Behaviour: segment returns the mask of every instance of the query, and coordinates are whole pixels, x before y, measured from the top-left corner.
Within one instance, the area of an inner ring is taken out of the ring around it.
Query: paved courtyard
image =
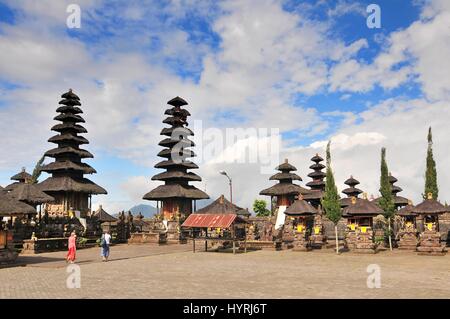
[[[66,285],[67,275],[63,252],[59,252],[28,256],[20,256],[15,267],[0,268],[0,298],[450,298],[450,255],[439,257],[419,256],[412,252],[384,252],[374,255],[362,255],[347,253],[336,255],[330,250],[305,253],[288,251],[257,251],[233,255],[226,252],[200,252],[192,253],[190,245],[173,246],[127,245],[112,246],[111,262],[105,263],[101,262],[98,248],[78,250],[78,264],[81,270],[81,288],[68,289]],[[367,267],[371,264],[378,264],[381,274],[381,289],[368,289],[367,284]]]

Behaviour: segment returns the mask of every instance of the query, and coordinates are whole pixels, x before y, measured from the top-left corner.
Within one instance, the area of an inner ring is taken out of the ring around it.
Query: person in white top
[[[110,235],[108,230],[105,230],[104,233],[101,238],[101,252],[102,260],[105,262],[107,262],[109,257],[110,251],[111,235]]]

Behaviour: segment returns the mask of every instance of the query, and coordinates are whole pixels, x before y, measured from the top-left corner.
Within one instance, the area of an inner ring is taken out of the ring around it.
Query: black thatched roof
[[[91,194],[107,194],[107,191],[103,188],[88,179],[84,178],[76,178],[68,176],[63,176],[59,177],[51,177],[38,184],[39,187],[42,191],[50,193],[57,192],[75,192]]]
[[[184,99],[178,96],[168,101],[167,104],[171,105],[175,107],[180,107],[188,104]]]
[[[96,218],[97,218],[97,220],[103,223],[104,222],[113,222],[117,221],[117,218],[114,217],[107,213],[102,207],[102,205],[100,205],[98,209],[94,212],[92,216]]]
[[[285,160],[282,164],[278,165],[275,169],[283,172],[296,171],[297,171],[296,167],[292,165],[288,162],[288,159],[285,159]]]
[[[155,168],[167,169],[166,171],[153,176],[151,180],[157,180],[164,181],[166,185],[161,185],[144,195],[143,199],[150,200],[159,200],[172,198],[206,199],[210,197],[207,194],[200,190],[188,184],[190,181],[201,181],[201,177],[194,173],[186,171],[189,169],[194,169],[198,168],[197,164],[185,159],[196,156],[194,152],[188,148],[194,146],[193,142],[186,137],[193,135],[192,131],[185,127],[188,125],[187,118],[190,114],[187,110],[180,108],[188,103],[178,96],[167,103],[173,107],[165,111],[165,114],[170,116],[162,121],[172,127],[165,128],[161,131],[161,135],[170,136],[160,141],[159,145],[165,147],[157,155],[166,159],[156,164]]]
[[[190,172],[186,173],[182,171],[168,171],[166,172],[160,173],[152,177],[152,180],[158,180],[162,181],[171,180],[178,180],[176,179],[182,180],[197,181],[201,181],[201,177],[194,173]]]
[[[199,168],[198,165],[188,160],[182,161],[165,160],[158,163],[153,167],[158,168],[166,168],[177,167],[181,166],[186,168],[187,169],[194,169]]]
[[[449,212],[450,209],[446,207],[434,199],[427,199],[422,202],[414,207],[411,212],[421,215],[436,214],[440,214],[444,213]]]
[[[382,209],[372,202],[366,199],[358,198],[353,197],[350,202],[348,206],[346,206],[343,210],[343,215],[346,216],[375,216],[383,213]]]
[[[302,181],[302,178],[296,174],[294,173],[287,173],[281,172],[273,175],[268,179],[271,180],[280,180],[278,181],[285,180],[297,180]]]
[[[292,216],[300,216],[317,214],[319,212],[313,206],[303,199],[297,199],[283,212],[287,215]]]
[[[353,187],[359,184],[360,184],[360,182],[354,178],[352,177],[354,176],[350,176],[350,178],[349,178],[343,183],[351,187]]]
[[[11,191],[16,187],[21,184],[24,184],[24,182],[15,182],[10,184],[6,186],[5,185],[4,191],[8,191],[7,192]]]
[[[263,190],[258,194],[262,195],[271,196],[288,195],[308,194],[310,191],[298,185],[292,183],[293,180],[302,180],[301,177],[294,173],[290,172],[298,170],[292,165],[288,161],[288,159],[284,159],[286,160],[275,168],[282,172],[277,173],[270,177],[269,180],[276,180],[281,181],[273,186]]]
[[[228,214],[247,215],[248,211],[247,211],[240,207],[234,204],[233,204],[224,197],[224,195],[222,195],[210,204],[200,209],[195,212],[197,214]]]
[[[49,141],[59,146],[50,150],[45,153],[46,156],[53,157],[55,161],[43,166],[42,171],[53,175],[38,186],[45,192],[78,192],[92,194],[107,194],[106,190],[89,180],[84,178],[84,174],[93,174],[97,171],[89,165],[81,161],[85,158],[93,158],[93,155],[88,151],[80,148],[80,144],[88,144],[89,142],[85,137],[77,135],[80,133],[86,133],[87,131],[84,127],[76,123],[85,121],[79,114],[82,114],[80,99],[76,94],[71,90],[61,95],[62,99],[59,103],[61,106],[57,108],[57,112],[61,113],[54,119],[63,122],[53,126],[52,130],[60,133],[50,138]]]
[[[325,193],[324,191],[318,189],[316,190],[310,190],[310,192],[306,194],[303,195],[303,198],[306,200],[318,200],[322,199]]]
[[[396,214],[403,217],[412,216],[416,216],[417,214],[413,212],[414,206],[411,202],[396,212]]]
[[[263,190],[258,194],[263,195],[270,196],[291,195],[297,195],[301,194],[306,196],[307,193],[308,195],[311,191],[298,185],[291,183],[286,183],[282,182],[284,183],[278,183],[273,186]]]
[[[171,198],[186,198],[194,200],[205,199],[209,199],[209,196],[204,192],[191,185],[168,184],[164,185],[161,185],[144,195],[143,199],[148,200],[161,200]]]
[[[18,173],[12,176],[10,179],[15,181],[24,182],[30,180],[32,177],[32,175],[28,173],[27,173],[25,168],[22,168],[21,172]]]
[[[25,215],[23,214],[36,214],[37,212],[34,207],[31,206],[27,204],[14,199],[6,194],[4,193],[0,193],[0,216]]]
[[[24,202],[31,205],[36,205],[44,203],[48,203],[55,200],[53,197],[48,195],[39,189],[41,188],[35,184],[21,183],[16,186],[13,190],[8,193],[8,197],[9,196],[16,200]]]
[[[363,193],[363,191],[355,187],[357,185],[361,183],[352,176],[350,176],[350,178],[345,181],[344,184],[348,185],[349,187],[342,190],[342,193],[346,194],[348,198],[354,197],[358,197],[359,194]],[[341,206],[343,207],[349,204],[349,201],[344,199],[341,199]]]

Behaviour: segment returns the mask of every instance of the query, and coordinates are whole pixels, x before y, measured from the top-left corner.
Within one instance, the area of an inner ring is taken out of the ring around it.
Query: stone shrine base
[[[281,242],[268,241],[248,240],[246,241],[247,249],[250,250],[262,250],[277,251],[282,249],[281,244]],[[244,244],[242,241],[240,244],[240,249],[242,248],[243,249],[244,248]]]
[[[19,254],[15,251],[11,249],[3,248],[5,249],[0,249],[0,264],[8,263],[12,263],[17,259],[18,255]]]
[[[140,233],[132,233],[130,234],[130,238],[128,240],[128,244],[153,244],[160,245],[167,244],[167,239],[165,234],[163,233],[142,232]]]

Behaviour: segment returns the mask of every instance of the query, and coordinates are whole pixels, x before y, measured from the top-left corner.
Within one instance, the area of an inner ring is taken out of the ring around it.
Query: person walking
[[[77,237],[75,231],[72,231],[70,236],[68,240],[68,252],[66,256],[66,262],[74,263],[76,256],[76,239]]]
[[[105,230],[101,238],[101,251],[102,261],[107,262],[109,257],[110,251],[111,235],[110,235],[108,230]]]

